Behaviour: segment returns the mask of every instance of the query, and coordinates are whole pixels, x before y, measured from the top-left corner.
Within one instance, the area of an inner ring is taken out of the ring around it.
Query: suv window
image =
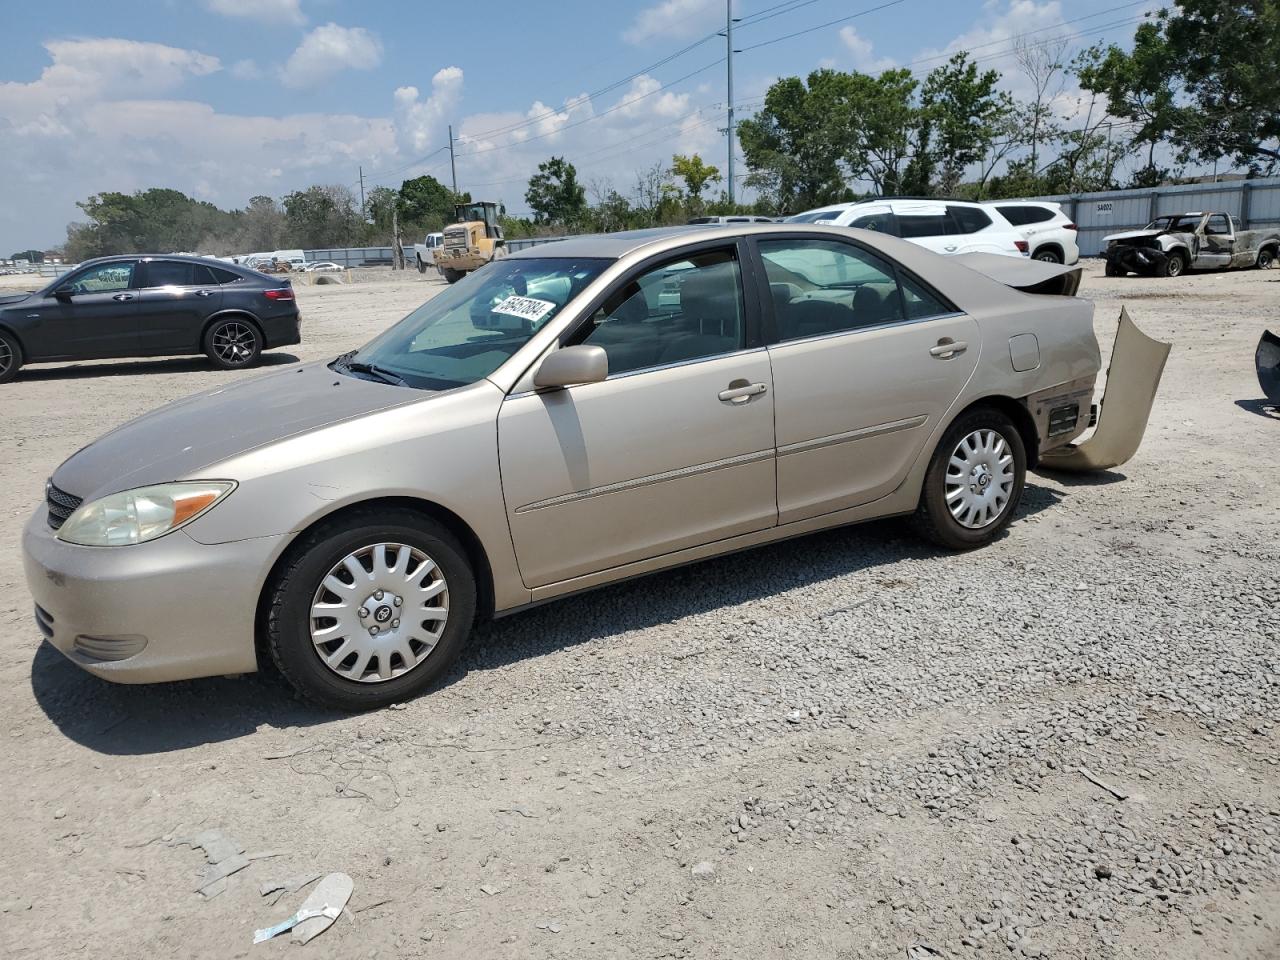
[[[220,285],[232,283],[236,282],[242,279],[240,275],[228,270],[216,267],[207,267],[213,278],[214,282]]]
[[[899,236],[905,239],[951,235],[958,233],[956,223],[944,211],[936,214],[897,214],[895,218]]]
[[[892,264],[861,248],[835,241],[819,240],[778,240],[759,242],[759,249],[770,284],[779,341],[783,341],[858,329],[903,320],[902,305]]]
[[[170,286],[185,286],[208,285],[214,283],[207,268],[199,264],[177,261],[165,261],[153,260],[144,264],[143,286],[148,288]]]
[[[1051,221],[1056,214],[1049,208],[1027,205],[1009,205],[996,207],[998,211],[1014,226],[1020,226]]]
[[[577,342],[601,346],[608,354],[610,375],[730,353],[744,347],[744,306],[739,265],[733,249],[721,249],[699,253],[654,267],[617,290],[592,317],[586,336]]]
[[[92,267],[77,276],[69,285],[73,292],[80,294],[101,293],[111,293],[130,289],[137,261],[117,261]]]
[[[968,234],[975,233],[991,225],[992,221],[989,215],[980,208],[956,205],[948,205],[947,210],[951,217],[956,223],[959,234]]]
[[[864,215],[852,221],[848,226],[884,233],[892,233],[890,222],[891,215],[888,210]]]

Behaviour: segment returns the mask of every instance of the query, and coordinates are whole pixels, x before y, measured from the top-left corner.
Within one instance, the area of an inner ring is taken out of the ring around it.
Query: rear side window
[[[1034,206],[1011,205],[997,207],[998,211],[1014,226],[1019,226],[1047,222],[1054,218],[1055,214],[1050,208]]]
[[[759,250],[769,282],[778,339],[784,341],[849,331],[903,320],[894,269],[888,262],[861,248],[835,241],[817,240],[770,240],[759,242]]]
[[[150,261],[144,264],[143,286],[148,287],[179,286],[190,286],[209,282],[206,278],[196,279],[196,264],[176,261]]]
[[[205,268],[212,274],[214,282],[220,285],[237,282],[242,279],[239,274],[220,268],[212,267]]]
[[[884,211],[862,216],[852,221],[849,226],[855,228],[865,229],[883,233],[892,233],[890,222],[891,213]]]
[[[955,205],[949,205],[947,208],[948,212],[957,225],[958,232],[962,234],[969,234],[977,232],[991,225],[992,221],[989,215],[979,208]]]
[[[899,237],[908,239],[952,235],[958,232],[954,220],[943,212],[936,214],[897,214],[896,219]]]
[[[917,320],[954,312],[951,308],[916,280],[905,273],[900,273],[900,280],[907,319]]]

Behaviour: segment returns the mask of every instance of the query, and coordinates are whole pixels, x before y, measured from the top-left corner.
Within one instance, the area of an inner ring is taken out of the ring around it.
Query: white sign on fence
[[[1112,213],[1113,209],[1113,201],[1099,201],[1096,205],[1096,213],[1100,215],[1104,215]]]

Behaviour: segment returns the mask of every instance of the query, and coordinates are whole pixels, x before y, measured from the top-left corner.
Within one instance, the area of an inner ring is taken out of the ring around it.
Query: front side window
[[[500,259],[469,275],[429,301],[367,345],[333,366],[337,372],[394,382],[420,389],[449,389],[473,383],[493,373],[537,333],[611,263],[606,258],[529,258]]]
[[[608,357],[610,375],[716,356],[742,349],[745,343],[744,305],[739,265],[733,249],[721,249],[699,253],[654,267],[626,283],[610,297],[591,318],[587,333],[579,342],[603,347]]]
[[[783,341],[853,330],[903,320],[902,304],[893,267],[885,260],[859,247],[828,240],[771,240],[758,243],[770,286],[779,341]]]
[[[1226,216],[1220,214],[1209,217],[1206,228],[1206,234],[1211,235],[1229,235],[1231,231]]]
[[[131,287],[136,261],[124,261],[103,264],[90,268],[77,276],[68,285],[71,291],[76,294],[109,293],[127,290]]]

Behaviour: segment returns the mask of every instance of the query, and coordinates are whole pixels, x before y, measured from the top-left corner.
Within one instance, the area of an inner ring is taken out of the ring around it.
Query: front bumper
[[[1106,261],[1113,266],[1129,272],[1146,273],[1160,270],[1166,263],[1168,256],[1164,251],[1155,248],[1113,243],[1105,252]]]
[[[46,640],[79,666],[101,678],[121,683],[146,683],[257,671],[254,634],[258,594],[284,538],[273,536],[214,545],[199,544],[181,529],[149,543],[119,547],[83,547],[56,540],[43,506],[31,518],[23,533],[24,565],[28,586],[36,605],[36,622]]]

